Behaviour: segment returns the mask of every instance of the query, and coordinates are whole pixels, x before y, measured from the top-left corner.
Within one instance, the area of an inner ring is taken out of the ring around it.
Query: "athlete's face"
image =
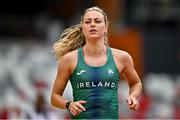
[[[82,23],[82,29],[83,33],[87,40],[88,39],[99,39],[103,38],[105,34],[107,31],[107,25],[105,24],[105,20],[103,14],[97,11],[90,11],[88,12],[84,15],[84,17]]]

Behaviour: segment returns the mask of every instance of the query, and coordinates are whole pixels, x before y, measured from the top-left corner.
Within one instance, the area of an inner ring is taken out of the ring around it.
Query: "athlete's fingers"
[[[134,107],[137,105],[137,99],[133,98],[130,98],[132,102],[133,103],[129,106],[133,108]]]
[[[79,104],[84,104],[88,102],[81,100],[77,102],[81,103]]]
[[[138,101],[135,97],[131,96],[128,96],[126,99],[126,101],[128,105],[129,109],[133,110],[137,110],[139,107],[140,106]]]
[[[129,96],[126,100],[126,101],[129,106],[133,103],[132,102],[130,98]]]
[[[80,104],[77,105],[77,106],[80,110],[85,111],[86,111],[85,107],[84,107]]]
[[[133,107],[130,107],[131,110],[136,111],[139,107],[139,105],[137,105]]]
[[[136,111],[140,106],[139,101],[137,99],[137,103],[135,107],[134,107]]]
[[[132,102],[130,98],[129,97],[126,101],[128,105],[128,108],[131,109]]]
[[[78,108],[79,107],[74,106],[72,110],[73,115],[75,115],[75,116],[80,114],[80,113],[83,111]]]
[[[74,114],[74,116],[79,114],[83,111],[82,110],[78,108],[77,103],[79,102],[71,102],[69,108],[70,111],[73,116]]]
[[[139,106],[139,101],[137,99],[136,102],[137,103],[133,108],[133,110],[137,110],[138,109],[140,105]]]
[[[71,109],[71,111],[70,111],[73,116],[77,116],[78,114],[78,112],[76,111],[77,110]]]
[[[82,110],[77,107],[79,106],[75,106],[74,105],[73,110],[77,111],[75,112],[78,113],[82,112]]]
[[[71,114],[75,116],[80,114],[81,112],[86,110],[83,106],[82,104],[88,103],[85,101],[77,101],[75,102],[71,102],[70,106],[69,107]]]
[[[128,107],[132,110],[137,110],[139,107],[140,106],[138,100],[133,98],[131,98],[132,102],[132,103],[133,104]]]
[[[76,115],[74,110],[70,110],[70,112],[73,116],[77,116]]]
[[[85,104],[87,102],[85,101],[80,101],[77,103],[77,107],[82,110],[85,111],[86,111],[85,106],[84,108],[82,104]]]

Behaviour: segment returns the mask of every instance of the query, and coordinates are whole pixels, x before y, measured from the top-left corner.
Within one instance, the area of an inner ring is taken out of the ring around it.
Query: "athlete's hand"
[[[140,106],[138,101],[137,98],[131,95],[127,97],[126,100],[126,101],[128,105],[129,109],[136,111],[139,107]]]
[[[79,115],[82,111],[86,111],[86,110],[83,106],[84,103],[85,105],[86,101],[81,101],[83,100],[74,102],[72,101],[69,106],[69,109],[72,115],[75,116]]]

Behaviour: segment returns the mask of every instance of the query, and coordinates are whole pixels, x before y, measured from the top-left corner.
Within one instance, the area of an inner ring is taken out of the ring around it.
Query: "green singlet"
[[[82,48],[78,48],[78,61],[75,69],[73,73],[70,78],[71,83],[73,90],[74,101],[84,100],[88,103],[82,105],[86,108],[86,111],[81,112],[78,116],[71,116],[72,119],[118,119],[118,85],[120,78],[120,76],[113,57],[111,48],[107,47],[107,63],[101,66],[91,66],[85,63],[84,57],[83,55]]]

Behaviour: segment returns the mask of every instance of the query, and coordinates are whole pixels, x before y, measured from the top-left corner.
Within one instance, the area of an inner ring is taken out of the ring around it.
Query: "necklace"
[[[98,55],[102,55],[104,53],[105,49],[103,47],[101,50],[96,52],[97,54]],[[92,54],[92,52],[85,47],[85,52],[89,54]]]

